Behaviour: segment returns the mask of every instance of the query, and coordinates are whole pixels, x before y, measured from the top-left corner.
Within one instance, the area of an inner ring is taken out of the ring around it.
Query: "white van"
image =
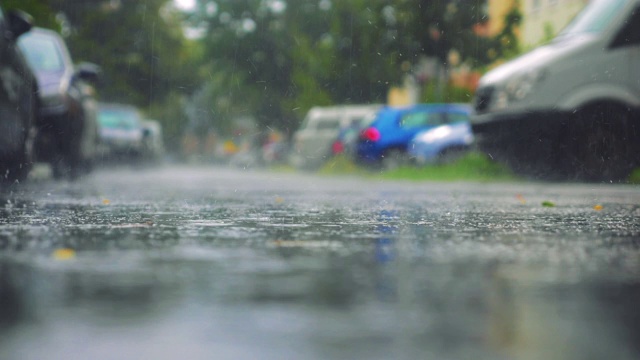
[[[291,164],[297,168],[312,169],[316,168],[322,165],[326,160],[332,156],[331,146],[338,136],[340,130],[359,123],[364,124],[367,118],[373,118],[374,114],[383,106],[378,104],[373,104],[369,105],[346,105],[326,107],[314,107],[309,110],[300,127],[293,137],[293,147],[290,159]]]
[[[624,179],[634,168],[640,166],[640,0],[592,0],[578,16],[549,44],[536,49],[487,73],[481,80],[475,96],[475,113],[472,117],[472,126],[478,146],[492,157],[505,162],[520,173],[551,178],[573,178],[604,181]]]

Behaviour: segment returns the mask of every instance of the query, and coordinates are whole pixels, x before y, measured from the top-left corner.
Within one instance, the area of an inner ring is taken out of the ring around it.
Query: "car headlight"
[[[537,83],[543,80],[545,71],[542,69],[533,69],[522,74],[514,77],[508,81],[505,89],[509,97],[509,100],[513,100],[517,101],[526,98],[531,92],[534,88]]]
[[[506,108],[513,103],[524,99],[532,93],[538,83],[544,79],[546,70],[542,69],[534,69],[512,77],[502,89],[495,91],[494,109],[500,110]]]
[[[495,109],[499,110],[504,109],[508,107],[510,102],[509,97],[507,92],[502,90],[497,92],[496,91]]]

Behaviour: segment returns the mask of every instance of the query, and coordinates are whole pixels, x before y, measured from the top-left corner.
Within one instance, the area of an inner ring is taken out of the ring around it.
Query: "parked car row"
[[[343,106],[321,107],[314,107],[309,110],[300,127],[293,137],[293,150],[291,156],[291,162],[296,168],[313,169],[319,167],[338,150],[335,142],[341,134],[341,146],[352,146],[353,136],[347,137],[346,132],[350,129],[358,129],[366,122],[370,122],[376,111],[381,108],[381,105],[345,105]]]
[[[391,169],[418,159],[423,163],[444,160],[444,155],[467,150],[471,144],[472,136],[468,126],[471,109],[469,105],[459,104],[419,104],[400,108],[387,107],[378,112],[374,121],[367,128],[363,130],[357,143],[356,160],[361,163],[381,166],[386,169]],[[452,126],[458,131],[452,131]],[[448,136],[439,136],[444,133]]]
[[[550,42],[490,71],[482,77],[475,95],[473,112],[465,105],[417,105],[405,108],[382,108],[377,110],[371,124],[363,128],[344,124],[334,119],[346,115],[348,107],[325,109],[316,107],[310,111],[295,137],[296,165],[317,166],[329,157],[327,138],[338,134],[331,147],[334,153],[345,152],[361,163],[393,167],[410,159],[422,164],[433,160],[444,161],[465,151],[471,144],[491,157],[506,164],[516,172],[526,176],[549,179],[574,179],[592,181],[623,181],[636,169],[640,168],[640,79],[640,0],[595,0],[590,2],[558,36]]]
[[[108,159],[159,159],[163,152],[161,125],[156,121],[143,119],[136,108],[127,105],[99,104],[96,97],[96,88],[100,75],[100,66],[88,63],[74,64],[63,38],[54,31],[32,26],[32,18],[24,12],[10,11],[5,15],[0,7],[0,65],[0,173],[0,183],[20,182],[26,179],[34,162],[38,161],[50,164],[54,178],[73,179],[91,171],[97,161]]]
[[[90,64],[75,66],[64,41],[59,34],[50,30],[35,28],[19,38],[18,44],[36,78],[38,87],[37,96],[38,105],[36,151],[37,160],[46,161],[51,165],[54,176],[58,178],[67,177],[74,178],[90,169],[96,153],[97,135],[95,90],[93,86],[98,80],[98,66]]]
[[[294,135],[294,149],[291,157],[293,165],[299,168],[317,168],[333,155],[344,154],[359,164],[380,167],[388,169],[411,163],[422,164],[438,161],[447,161],[469,149],[473,141],[469,120],[471,106],[464,104],[418,104],[404,107],[395,107],[376,105],[357,105],[330,107],[315,107],[310,110],[300,128]]]

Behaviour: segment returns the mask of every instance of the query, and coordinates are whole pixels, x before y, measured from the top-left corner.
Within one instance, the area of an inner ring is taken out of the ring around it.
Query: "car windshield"
[[[628,0],[593,0],[591,4],[582,12],[558,35],[557,39],[561,39],[569,36],[588,33],[598,33],[604,30],[613,21],[628,2]]]
[[[108,128],[116,128],[125,129],[129,130],[138,128],[140,123],[139,117],[136,112],[128,110],[116,109],[101,109],[98,114],[98,120],[101,127]]]
[[[47,72],[55,72],[64,70],[64,61],[59,49],[54,39],[46,36],[42,36],[35,34],[27,34],[19,38],[19,45],[25,56],[30,66],[38,71]]]

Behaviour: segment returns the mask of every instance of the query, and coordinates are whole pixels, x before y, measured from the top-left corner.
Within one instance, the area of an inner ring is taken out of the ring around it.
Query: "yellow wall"
[[[523,17],[521,25],[521,32],[520,41],[524,48],[538,45],[545,40],[545,28],[549,26],[553,33],[556,34],[561,31],[588,2],[588,0],[520,0],[522,9]]]
[[[555,35],[566,26],[573,18],[590,0],[488,0],[488,11],[490,20],[489,25],[489,33],[493,37],[503,29],[505,15],[511,10],[513,6],[518,6],[523,17],[518,34],[520,42],[523,48],[532,47],[538,45],[544,41],[546,35],[545,28],[549,26]]]
[[[506,15],[513,7],[518,2],[515,0],[489,0],[488,2],[489,28],[489,34],[493,36],[497,35],[504,27],[504,19]]]

